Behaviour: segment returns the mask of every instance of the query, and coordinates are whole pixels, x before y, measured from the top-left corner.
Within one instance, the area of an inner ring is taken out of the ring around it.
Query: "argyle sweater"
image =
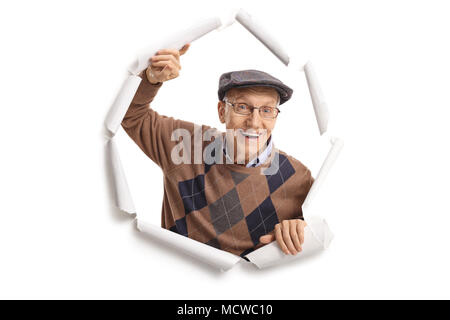
[[[259,238],[273,230],[276,224],[286,219],[303,218],[301,206],[314,180],[310,171],[299,161],[273,146],[272,151],[266,162],[256,167],[247,167],[241,164],[227,164],[224,155],[222,163],[206,164],[202,159],[201,164],[187,163],[175,164],[171,158],[172,149],[181,142],[189,144],[189,140],[171,141],[172,131],[179,128],[187,129],[191,135],[190,147],[192,159],[194,156],[194,130],[204,132],[209,129],[220,131],[205,125],[199,125],[159,114],[149,107],[162,84],[153,85],[147,80],[145,73],[141,73],[142,81],[122,122],[122,127],[146,155],[163,170],[164,191],[162,207],[161,226],[172,231],[220,249],[243,256],[261,246]],[[203,151],[213,141],[201,141],[202,155]]]

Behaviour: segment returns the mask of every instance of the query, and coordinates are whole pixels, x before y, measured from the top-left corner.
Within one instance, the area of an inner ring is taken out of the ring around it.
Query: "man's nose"
[[[248,123],[249,121],[248,126],[251,128],[257,129],[262,127],[262,120],[259,113],[259,109],[253,109],[253,113],[250,115],[249,116]]]

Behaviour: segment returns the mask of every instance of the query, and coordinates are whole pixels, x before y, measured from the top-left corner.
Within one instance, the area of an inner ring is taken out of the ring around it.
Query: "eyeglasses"
[[[257,107],[251,106],[245,103],[240,102],[232,103],[225,100],[224,101],[225,103],[231,105],[233,109],[237,114],[244,115],[248,115],[252,114],[254,109],[258,109],[259,113],[262,118],[269,119],[275,119],[281,111],[276,107],[265,106]]]

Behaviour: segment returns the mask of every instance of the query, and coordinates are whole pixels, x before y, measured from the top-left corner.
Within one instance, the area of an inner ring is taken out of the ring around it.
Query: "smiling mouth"
[[[254,133],[246,132],[242,130],[240,130],[240,134],[244,136],[247,139],[257,139],[262,136],[262,133]]]

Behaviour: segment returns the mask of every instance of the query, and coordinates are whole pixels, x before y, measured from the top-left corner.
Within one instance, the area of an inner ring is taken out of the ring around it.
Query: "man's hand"
[[[155,84],[159,82],[164,82],[175,78],[179,76],[179,72],[181,69],[180,60],[180,56],[186,52],[190,46],[190,44],[185,44],[180,50],[172,49],[162,49],[157,52],[153,57],[149,59],[150,65],[146,70],[147,79],[148,79],[150,83]]]
[[[275,225],[275,229],[270,233],[266,235],[260,237],[260,242],[264,244],[268,244],[276,239],[282,251],[286,254],[290,254],[294,255],[302,251],[302,247],[304,240],[304,228],[307,224],[303,220],[297,219],[290,220],[285,220]]]

